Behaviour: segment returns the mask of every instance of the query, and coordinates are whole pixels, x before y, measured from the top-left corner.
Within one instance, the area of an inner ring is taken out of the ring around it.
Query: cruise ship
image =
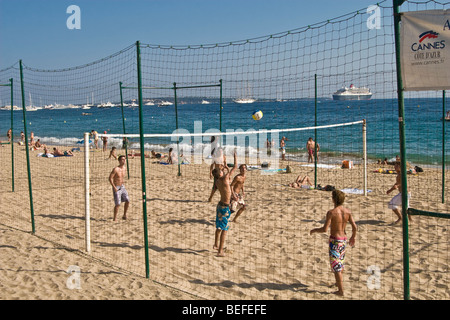
[[[368,100],[372,97],[372,93],[369,88],[361,87],[363,88],[358,88],[351,84],[349,88],[345,87],[342,88],[333,93],[333,100]]]

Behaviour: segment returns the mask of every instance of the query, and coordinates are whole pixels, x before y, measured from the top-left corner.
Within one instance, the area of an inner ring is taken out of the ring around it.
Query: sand
[[[99,150],[90,151],[90,172],[91,252],[86,252],[85,233],[84,154],[76,151],[74,157],[48,158],[37,157],[37,151],[30,152],[35,233],[31,234],[31,214],[24,147],[15,147],[15,192],[11,191],[11,175],[10,147],[0,147],[0,157],[6,168],[1,178],[0,230],[2,234],[0,247],[2,259],[0,294],[2,299],[189,299],[328,300],[332,299],[373,300],[388,300],[403,299],[403,272],[402,227],[392,223],[397,219],[387,205],[394,194],[385,195],[395,180],[395,174],[375,173],[376,168],[394,168],[370,163],[368,171],[368,195],[347,194],[345,205],[350,209],[359,228],[355,247],[347,249],[344,279],[345,297],[335,297],[334,277],[329,267],[328,250],[328,235],[322,234],[308,235],[311,229],[322,226],[327,210],[332,209],[331,192],[317,190],[293,189],[286,186],[299,175],[314,178],[314,170],[305,163],[284,162],[280,167],[291,166],[292,173],[268,172],[258,169],[248,171],[245,187],[247,208],[237,223],[231,223],[226,242],[227,257],[218,258],[213,247],[215,227],[215,207],[220,195],[215,194],[211,203],[207,202],[212,184],[207,163],[182,165],[178,176],[178,166],[157,164],[156,159],[146,159],[146,194],[142,195],[140,156],[129,160],[130,178],[124,182],[132,200],[127,220],[122,220],[123,205],[120,209],[118,221],[112,222],[113,199],[107,176],[117,163]],[[410,227],[411,299],[450,299],[449,287],[448,219],[416,217]],[[417,209],[449,213],[448,204],[441,204],[441,173],[439,169],[426,168],[422,174],[407,176],[412,195],[410,206]],[[339,189],[363,189],[362,167],[358,164],[352,169],[341,169],[339,163],[330,163],[323,159],[327,167],[318,168],[317,184],[334,186]],[[75,265],[80,268],[81,289],[68,289],[68,268]],[[143,212],[144,199],[147,209],[149,260],[149,280],[146,276]],[[352,234],[349,225],[346,233]],[[240,158],[239,163],[247,162]]]

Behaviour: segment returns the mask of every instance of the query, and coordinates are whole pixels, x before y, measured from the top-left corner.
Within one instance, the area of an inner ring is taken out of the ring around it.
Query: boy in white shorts
[[[394,224],[397,224],[402,221],[402,215],[400,211],[402,204],[402,193],[401,176],[401,172],[400,163],[396,162],[394,166],[395,169],[397,173],[396,181],[394,185],[387,191],[387,194],[389,194],[396,189],[398,189],[399,193],[391,199],[391,200],[388,204],[388,208],[392,210],[397,215],[398,219]],[[408,202],[412,194],[408,193]],[[412,222],[411,216],[408,215],[409,221]]]

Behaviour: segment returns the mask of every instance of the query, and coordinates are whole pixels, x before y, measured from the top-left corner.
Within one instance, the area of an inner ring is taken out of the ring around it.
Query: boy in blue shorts
[[[218,251],[217,257],[225,257],[224,246],[227,233],[229,227],[228,223],[231,215],[230,206],[231,197],[232,193],[230,183],[231,183],[230,178],[236,169],[237,165],[237,157],[235,151],[234,156],[234,165],[230,172],[227,166],[222,169],[217,168],[213,169],[212,173],[216,180],[216,186],[220,193],[221,198],[216,208],[216,223],[215,240],[213,249]]]

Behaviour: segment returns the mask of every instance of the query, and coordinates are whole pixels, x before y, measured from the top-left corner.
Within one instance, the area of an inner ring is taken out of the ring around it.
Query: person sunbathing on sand
[[[308,189],[312,187],[313,185],[309,177],[308,176],[304,176],[302,179],[300,175],[299,175],[295,181],[295,182],[289,184],[290,187],[295,188],[306,188]]]
[[[73,153],[69,150],[62,152],[60,150],[55,147],[53,149],[53,153],[51,153],[55,156],[73,156]]]
[[[152,158],[160,159],[165,157],[167,156],[160,153],[157,153],[153,150],[151,150],[151,158]]]

